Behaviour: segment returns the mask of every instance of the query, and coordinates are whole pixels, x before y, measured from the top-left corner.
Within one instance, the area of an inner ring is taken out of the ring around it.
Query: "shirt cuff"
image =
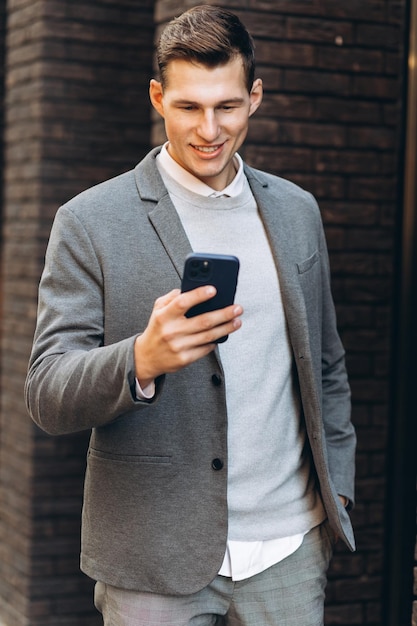
[[[135,386],[136,396],[138,400],[149,400],[153,398],[155,394],[155,382],[153,381],[143,389],[141,387],[139,383],[138,379],[135,379]]]

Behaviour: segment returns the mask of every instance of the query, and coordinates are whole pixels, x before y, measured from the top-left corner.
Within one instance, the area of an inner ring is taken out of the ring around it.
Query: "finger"
[[[212,343],[216,342],[221,338],[225,336],[229,335],[235,332],[241,328],[242,324],[242,320],[239,318],[234,318],[233,320],[225,324],[218,325],[209,331],[207,331],[201,335],[201,341],[203,345]]]
[[[206,285],[192,290],[187,292],[182,292],[179,296],[175,301],[175,305],[177,308],[178,313],[183,315],[191,308],[196,305],[206,301],[212,298],[216,295],[216,291],[215,287],[210,285]]]
[[[173,290],[172,290],[166,294],[157,298],[155,302],[155,308],[159,309],[165,307],[178,297],[181,293],[179,289],[175,289]]]
[[[239,317],[243,314],[243,309],[241,305],[237,304],[234,304],[227,307],[204,313],[190,318],[189,326],[193,326],[194,332],[199,332],[212,329],[218,326],[223,325]]]
[[[240,317],[244,311],[240,305],[231,305],[230,307],[199,315],[189,319],[187,322],[188,326],[188,335],[190,340],[196,345],[204,345],[216,341],[223,336],[234,332],[240,328],[242,324]]]

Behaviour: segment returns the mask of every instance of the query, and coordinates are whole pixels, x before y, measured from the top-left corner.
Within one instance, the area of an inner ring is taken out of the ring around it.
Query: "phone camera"
[[[212,265],[210,259],[199,258],[191,259],[187,267],[187,271],[188,277],[192,280],[197,281],[204,282],[208,280],[211,274],[212,270]]]

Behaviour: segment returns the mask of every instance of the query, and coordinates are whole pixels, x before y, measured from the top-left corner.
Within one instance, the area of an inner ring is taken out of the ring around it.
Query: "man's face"
[[[169,143],[168,152],[182,167],[214,189],[220,191],[233,180],[235,173],[233,162],[233,156],[243,143],[247,133],[249,117],[256,111],[262,100],[262,80],[255,80],[250,94],[247,89],[242,61],[240,57],[236,57],[227,64],[211,68],[185,60],[174,60],[167,67],[165,89],[157,80],[152,80],[150,86],[151,103],[164,119],[166,132]]]

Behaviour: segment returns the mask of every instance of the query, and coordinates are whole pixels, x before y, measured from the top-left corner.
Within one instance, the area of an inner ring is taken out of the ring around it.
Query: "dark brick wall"
[[[146,93],[152,59],[153,25],[153,2],[149,0],[91,0],[11,0],[8,5],[6,88],[5,177],[4,219],[2,360],[0,545],[0,621],[9,626],[67,626],[100,623],[92,606],[91,584],[79,571],[79,526],[87,434],[64,438],[50,438],[32,426],[23,403],[22,390],[35,320],[38,277],[42,268],[44,250],[52,219],[59,204],[84,188],[129,168],[149,149],[149,107]]]
[[[80,190],[130,167],[146,152],[150,144],[164,140],[161,123],[150,125],[147,86],[152,69],[153,0],[9,0],[6,73],[5,186],[3,214],[2,361],[0,431],[0,622],[7,626],[92,626],[99,623],[92,608],[91,584],[78,570],[80,508],[87,434],[50,439],[31,424],[23,404],[22,389],[35,320],[37,285],[51,221],[59,204]],[[347,352],[358,438],[357,506],[353,514],[359,550],[353,555],[339,547],[330,572],[326,613],[327,626],[380,625],[381,619],[389,384],[391,297],[393,282],[394,237],[397,219],[398,147],[401,107],[401,61],[404,0],[231,0],[219,3],[238,12],[253,33],[257,44],[258,72],[266,86],[265,101],[253,121],[243,155],[251,164],[287,177],[313,192],[320,203],[329,245],[340,330]],[[160,0],[155,2],[156,27],[198,1]]]

